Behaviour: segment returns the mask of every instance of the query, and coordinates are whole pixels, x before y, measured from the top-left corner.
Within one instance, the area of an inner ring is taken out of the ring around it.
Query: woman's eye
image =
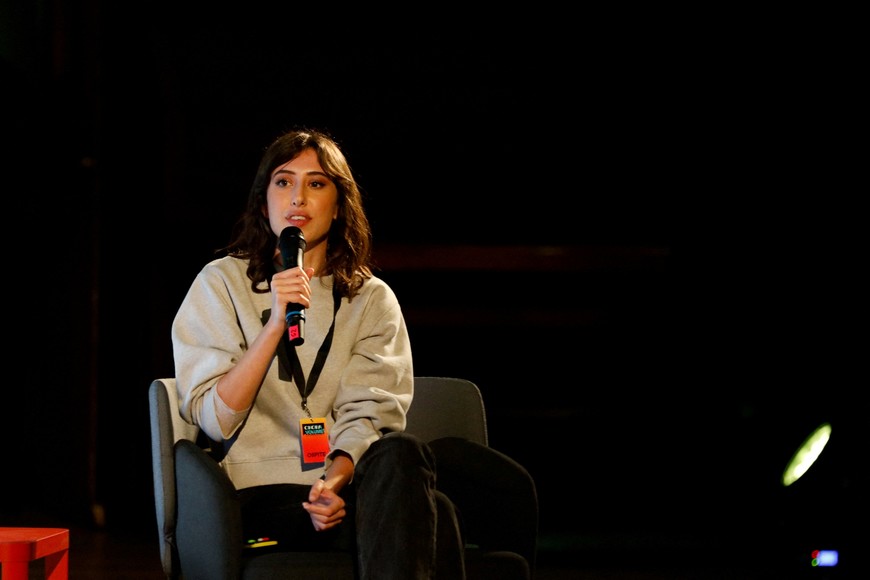
[[[275,184],[281,187],[285,187],[289,184],[288,180],[284,179],[285,178],[280,178],[275,181]]]

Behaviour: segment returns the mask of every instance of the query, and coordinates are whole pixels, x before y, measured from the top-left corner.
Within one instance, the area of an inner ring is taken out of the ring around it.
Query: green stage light
[[[797,481],[813,464],[819,457],[829,440],[831,435],[832,429],[830,423],[822,423],[808,436],[801,446],[797,449],[788,463],[782,475],[782,484],[787,487]]]

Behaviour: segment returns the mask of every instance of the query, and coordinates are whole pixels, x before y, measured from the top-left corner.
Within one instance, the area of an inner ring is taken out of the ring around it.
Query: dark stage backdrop
[[[478,383],[489,406],[491,443],[529,466],[540,489],[543,527],[583,533],[664,529],[718,531],[735,521],[761,532],[783,525],[775,479],[784,454],[818,421],[832,420],[841,445],[855,451],[859,413],[854,397],[858,237],[847,172],[857,154],[841,140],[854,92],[846,63],[827,58],[818,44],[781,50],[758,29],[736,38],[706,25],[677,27],[663,14],[509,16],[499,24],[433,15],[433,21],[373,28],[246,6],[225,10],[197,2],[132,12],[112,3],[53,3],[43,11],[21,2],[3,14],[3,90],[7,272],[10,391],[11,445],[14,498],[2,511],[22,515],[40,511],[88,520],[97,505],[108,526],[153,526],[147,395],[150,380],[173,374],[169,336],[172,317],[196,271],[226,243],[264,146],[282,131],[301,124],[327,129],[341,142],[366,193],[380,271],[404,303],[415,349],[417,374],[465,376]],[[848,496],[867,489],[866,467],[833,467],[826,490]]]

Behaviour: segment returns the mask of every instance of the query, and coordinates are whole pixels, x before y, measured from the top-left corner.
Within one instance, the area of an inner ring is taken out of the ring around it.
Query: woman
[[[395,293],[371,271],[371,233],[357,183],[337,143],[322,131],[298,130],[281,135],[265,150],[251,188],[247,204],[224,256],[205,265],[192,284],[173,321],[172,338],[181,413],[225,451],[221,464],[239,492],[246,537],[277,540],[276,550],[356,550],[359,577],[410,579],[442,576],[464,579],[463,544],[454,505],[435,489],[434,460],[430,448],[402,430],[413,393],[413,364],[408,332]],[[304,325],[290,330],[303,333],[301,344],[291,345],[287,320],[288,309],[304,316]],[[282,259],[280,239],[288,231],[299,247],[283,248],[285,258],[303,249],[302,260]]]

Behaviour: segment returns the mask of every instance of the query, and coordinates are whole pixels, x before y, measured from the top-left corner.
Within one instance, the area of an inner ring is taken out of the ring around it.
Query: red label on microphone
[[[295,325],[288,328],[288,336],[291,341],[300,337],[300,329],[298,325]]]

